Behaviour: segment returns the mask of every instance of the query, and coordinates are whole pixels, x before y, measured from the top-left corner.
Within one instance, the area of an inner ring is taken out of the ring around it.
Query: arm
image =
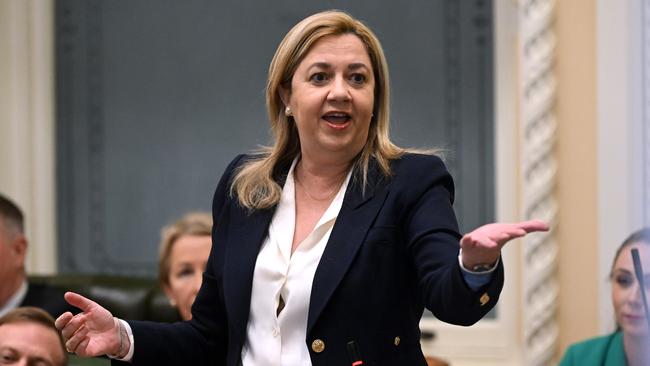
[[[433,157],[416,159],[418,162],[404,171],[408,175],[406,179],[411,182],[408,193],[402,193],[407,197],[406,201],[415,203],[407,210],[404,226],[406,238],[418,276],[418,287],[424,304],[440,320],[459,325],[470,325],[481,319],[497,302],[503,283],[503,266],[500,260],[485,283],[478,288],[473,289],[468,286],[459,263],[459,242],[464,242],[462,262],[466,268],[471,269],[475,264],[484,263],[494,264],[500,255],[500,249],[509,240],[522,233],[516,229],[513,235],[504,232],[505,228],[510,229],[512,224],[493,224],[482,227],[467,235],[461,240],[453,208],[454,190],[453,181],[440,159]],[[488,240],[499,241],[498,245],[492,245]],[[531,231],[539,227],[533,225]]]
[[[453,181],[441,160],[437,157],[425,156],[416,156],[406,161],[400,162],[400,166],[396,172],[394,185],[400,194],[399,201],[404,202],[404,211],[399,215],[405,219],[402,224],[404,235],[416,272],[419,296],[424,306],[428,309],[440,320],[457,325],[471,325],[480,319],[492,307],[480,307],[478,291],[472,291],[464,281],[458,258],[460,235],[453,207],[454,191]],[[498,298],[503,278],[502,268],[498,268],[492,276],[488,284],[480,289],[491,286],[491,297]]]

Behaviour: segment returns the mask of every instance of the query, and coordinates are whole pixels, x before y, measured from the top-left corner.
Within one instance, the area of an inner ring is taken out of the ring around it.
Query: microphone
[[[351,341],[347,343],[347,347],[348,351],[351,361],[351,366],[359,366],[364,365],[364,363],[361,358],[357,344],[355,341]]]
[[[637,248],[632,248],[631,251],[635,273],[642,297],[644,308],[646,321],[648,325],[648,329],[650,330],[650,311],[648,307],[648,302],[646,296],[644,281],[644,274],[640,259],[639,253]]]

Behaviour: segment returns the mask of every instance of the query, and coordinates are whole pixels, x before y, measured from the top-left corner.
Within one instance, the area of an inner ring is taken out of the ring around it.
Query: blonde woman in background
[[[650,228],[645,228],[630,235],[619,247],[615,256],[610,275],[612,283],[612,299],[617,325],[616,331],[608,335],[593,338],[571,345],[560,362],[560,366],[645,366],[650,365],[650,335],[648,331],[648,325],[643,306],[641,291],[646,291],[649,298],[648,289],[650,285]],[[641,289],[636,278],[631,251],[637,248],[644,269],[645,289]]]
[[[211,247],[211,239],[212,219],[209,213],[196,212],[187,214],[173,224],[166,226],[162,229],[161,238],[159,264],[159,284],[169,299],[171,305],[177,308],[182,320],[188,320],[192,318],[191,307],[201,286],[203,273],[205,269]]]

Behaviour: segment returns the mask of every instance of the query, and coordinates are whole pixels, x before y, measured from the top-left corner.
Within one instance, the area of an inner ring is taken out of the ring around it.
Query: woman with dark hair
[[[613,334],[592,338],[570,346],[559,365],[564,366],[589,366],[600,365],[645,366],[650,365],[650,336],[641,295],[641,291],[648,293],[649,279],[644,281],[646,288],[640,288],[639,283],[636,279],[631,251],[637,249],[644,267],[644,271],[650,272],[650,227],[632,233],[618,248],[611,268],[610,277],[612,284],[612,300],[618,329]],[[650,274],[644,274],[645,278],[650,278]]]
[[[70,350],[82,355],[109,354],[136,364],[247,365],[342,365],[361,362],[376,365],[427,365],[420,346],[419,322],[425,306],[441,321],[468,326],[480,320],[496,303],[503,285],[503,265],[499,259],[502,247],[511,239],[548,228],[538,220],[514,224],[489,224],[461,237],[453,209],[454,183],[441,159],[430,153],[400,148],[389,140],[389,84],[387,64],[379,40],[365,24],[341,11],[325,11],[308,17],[293,27],[281,42],[270,65],[266,93],[267,109],[275,144],[258,154],[238,156],[225,170],[213,200],[213,245],[201,288],[192,309],[192,321],[168,325],[118,320],[96,303],[70,292],[65,299],[84,310],[82,315],[63,314],[57,321]]]

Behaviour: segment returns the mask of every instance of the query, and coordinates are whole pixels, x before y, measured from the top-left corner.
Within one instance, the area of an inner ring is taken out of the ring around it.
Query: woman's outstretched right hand
[[[78,294],[71,292],[67,292],[64,296],[65,300],[70,304],[82,310],[83,311],[75,315],[69,312],[64,313],[56,319],[55,325],[61,332],[65,342],[66,349],[70,352],[83,357],[91,357],[101,355],[116,355],[121,351],[120,336],[118,332],[120,328],[119,320],[113,316],[110,312],[98,304]]]

